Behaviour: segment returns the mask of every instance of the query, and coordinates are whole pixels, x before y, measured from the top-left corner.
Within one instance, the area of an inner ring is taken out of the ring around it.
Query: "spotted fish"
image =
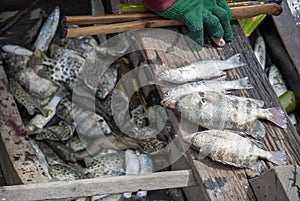
[[[174,83],[184,83],[201,80],[214,78],[219,77],[226,75],[225,70],[227,70],[240,67],[245,65],[245,63],[240,61],[240,56],[241,55],[237,54],[233,56],[226,60],[205,60],[190,64],[190,65],[185,66],[172,69],[170,69],[157,73],[157,77],[163,80]]]
[[[53,82],[58,84],[60,85],[62,84],[67,86],[71,89],[75,88],[74,87],[74,84],[80,71],[82,70],[85,65],[85,59],[75,51],[74,50],[62,48],[57,46],[56,49],[54,56],[51,58],[46,57],[48,56],[43,55],[43,60],[42,58],[41,64],[45,67],[38,71],[38,75],[53,81]]]
[[[109,153],[102,156],[96,158],[86,167],[84,171],[85,175],[89,178],[101,177],[110,175],[113,176],[120,175],[124,175],[125,173],[125,157],[123,153]]]
[[[280,165],[286,165],[286,154],[282,151],[267,151],[260,148],[252,141],[247,138],[241,136],[235,132],[231,131],[209,130],[205,130],[207,131],[198,132],[191,135],[185,138],[192,144],[192,146],[198,150],[203,157],[209,156],[212,160],[226,164],[241,168],[249,168],[255,170],[260,171],[257,162],[260,159],[267,160],[275,164]]]
[[[61,141],[65,141],[71,138],[75,130],[75,127],[71,125],[58,125],[54,126],[50,126],[40,129],[36,130],[30,134],[35,134],[37,140],[46,140]]]
[[[284,113],[281,108],[268,108],[264,109],[262,108],[263,102],[258,100],[249,98],[223,94],[215,92],[199,92],[201,93],[196,93],[185,96],[175,103],[164,103],[165,106],[175,108],[180,111],[182,116],[186,118],[192,122],[205,128],[222,130],[226,129],[239,131],[247,133],[258,139],[264,138],[265,133],[264,125],[257,119],[264,119],[272,122],[282,128],[286,128],[286,118]]]
[[[9,89],[12,94],[20,104],[24,106],[29,114],[32,115],[34,114],[36,110],[39,110],[44,116],[48,116],[53,111],[40,108],[40,107],[26,91],[22,88],[20,84],[12,79],[9,79]]]

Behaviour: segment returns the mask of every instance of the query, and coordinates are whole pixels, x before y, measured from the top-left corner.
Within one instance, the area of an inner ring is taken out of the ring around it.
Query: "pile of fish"
[[[261,172],[261,167],[257,165],[258,159],[263,159],[268,160],[276,164],[281,165],[286,164],[286,158],[285,153],[281,151],[273,152],[268,152],[262,149],[261,142],[266,134],[264,126],[259,120],[267,120],[282,128],[286,128],[286,119],[285,114],[281,108],[263,108],[265,102],[251,98],[237,96],[229,94],[232,90],[248,89],[251,88],[247,77],[236,80],[225,80],[226,76],[226,70],[241,67],[245,65],[240,59],[240,55],[237,54],[226,60],[204,60],[185,66],[161,71],[157,73],[158,79],[180,85],[170,89],[164,94],[162,102],[165,107],[173,109],[181,113],[181,118],[184,118],[196,125],[209,130],[207,130],[188,135],[182,137],[194,146],[204,157],[208,156],[212,159],[219,162],[243,168],[249,168]]]
[[[102,70],[98,79],[98,85],[90,85],[89,77],[80,76],[86,68],[93,69],[98,69],[106,56],[121,54],[129,48],[129,44],[118,44],[117,48],[104,49],[99,47],[98,42],[92,37],[85,37],[70,39],[60,39],[56,34],[60,17],[60,10],[57,6],[43,24],[39,22],[41,27],[36,39],[29,48],[11,44],[3,45],[1,55],[9,81],[9,89],[22,109],[27,111],[25,117],[23,114],[23,120],[26,125],[26,133],[45,172],[51,181],[68,181],[85,178],[93,178],[107,176],[113,176],[150,173],[154,171],[154,161],[147,155],[158,151],[166,146],[168,142],[156,139],[156,133],[153,128],[148,128],[147,122],[151,121],[152,110],[148,110],[139,105],[135,105],[131,112],[131,120],[124,125],[125,135],[115,124],[112,117],[111,104],[112,92],[117,82],[121,65],[121,60],[114,63],[106,70]],[[136,193],[127,193],[115,195],[98,195],[85,200],[118,200],[122,197],[127,200],[147,200],[147,191],[140,191]],[[122,102],[128,107],[130,100],[126,99]],[[148,134],[144,138],[139,136],[144,133]],[[117,97],[123,99],[124,94]],[[80,83],[80,87],[75,85]]]

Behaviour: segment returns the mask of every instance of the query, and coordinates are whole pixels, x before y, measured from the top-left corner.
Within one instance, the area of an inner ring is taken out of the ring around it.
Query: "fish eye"
[[[168,91],[164,93],[165,98],[166,96],[170,96],[170,91]]]

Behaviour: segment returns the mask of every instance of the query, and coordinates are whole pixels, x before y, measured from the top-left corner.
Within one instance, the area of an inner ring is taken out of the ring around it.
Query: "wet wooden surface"
[[[2,65],[0,63],[0,134],[0,165],[7,185],[18,184],[35,183],[40,182],[44,182],[48,181],[47,177],[45,176],[41,166],[35,155],[34,151],[31,146],[28,140],[23,136],[25,129],[16,104],[12,95],[8,90],[7,83],[8,83],[6,75]]]
[[[244,96],[264,100],[266,108],[271,107],[281,107],[280,103],[273,90],[264,72],[261,68],[256,58],[248,41],[237,22],[233,22],[232,26],[234,34],[234,39],[232,43],[228,44],[223,48],[218,48],[214,46],[207,40],[204,48],[200,51],[195,51],[186,45],[184,41],[176,41],[176,35],[153,31],[152,37],[149,37],[149,32],[142,31],[136,34],[139,41],[144,48],[144,55],[150,64],[155,64],[154,68],[159,69],[157,59],[170,68],[185,65],[199,60],[210,59],[226,59],[238,53],[241,54],[242,59],[247,65],[242,68],[230,70],[228,74],[229,79],[235,79],[247,76],[251,84],[255,88],[248,90],[243,90],[235,93],[235,95]],[[202,190],[205,200],[255,200],[248,179],[250,172],[245,170],[223,165],[212,161],[210,159],[198,160],[195,159],[197,155],[195,151],[189,150],[187,153],[187,157],[194,172],[195,177]],[[300,154],[300,138],[293,125],[289,121],[286,129],[282,129],[269,122],[263,121],[263,123],[266,128],[266,136],[263,142],[267,150],[272,151],[281,150],[286,152],[287,156],[288,164],[299,165],[300,161],[299,152]],[[266,162],[265,169],[273,167],[273,164]]]

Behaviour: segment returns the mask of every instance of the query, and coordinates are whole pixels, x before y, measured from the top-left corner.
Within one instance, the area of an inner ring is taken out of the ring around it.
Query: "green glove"
[[[225,0],[176,0],[176,2],[164,11],[158,12],[155,13],[165,18],[174,19],[183,23],[189,28],[190,34],[192,39],[196,41],[199,45],[203,46],[204,28],[205,28],[210,36],[215,38],[219,38],[223,37],[227,42],[232,40],[233,37],[230,22],[231,15],[230,10]]]

